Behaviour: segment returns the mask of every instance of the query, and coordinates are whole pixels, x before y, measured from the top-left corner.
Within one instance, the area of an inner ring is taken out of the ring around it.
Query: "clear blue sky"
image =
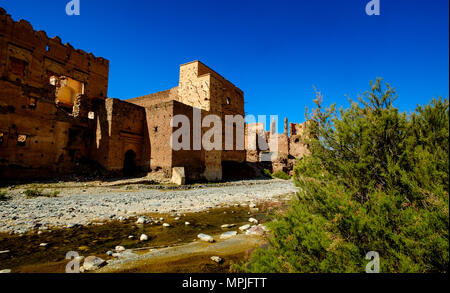
[[[348,105],[347,96],[354,99],[369,88],[369,81],[381,76],[398,90],[399,98],[397,104],[402,110],[412,111],[417,104],[426,104],[432,97],[449,95],[449,0],[381,0],[381,16],[369,16],[365,15],[365,7],[369,0],[298,0],[294,1],[232,0],[184,0],[81,0],[81,16],[69,16],[65,15],[65,7],[69,0],[0,0],[0,4],[15,20],[26,19],[38,30],[45,30],[50,37],[57,35],[74,46],[110,60],[109,97],[125,99],[167,89],[176,86],[178,81],[178,65],[199,59],[245,91],[245,111],[250,114],[275,114],[288,117],[290,121],[304,121],[304,105],[311,106],[314,96],[313,85],[323,93],[326,104]]]

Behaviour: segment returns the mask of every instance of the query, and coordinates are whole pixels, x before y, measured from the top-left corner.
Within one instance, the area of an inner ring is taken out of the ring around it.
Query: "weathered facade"
[[[244,93],[216,72],[199,61],[195,61],[181,65],[178,86],[168,90],[127,100],[107,98],[109,67],[109,61],[74,48],[68,43],[62,44],[59,37],[48,38],[44,31],[35,31],[28,21],[15,21],[0,7],[0,179],[49,177],[54,175],[73,173],[82,163],[95,164],[111,173],[127,175],[135,175],[138,171],[147,172],[161,170],[169,178],[176,167],[178,178],[183,174],[189,179],[221,180],[224,162],[258,161],[259,151],[248,151],[248,138],[239,146],[236,133],[244,133],[244,120],[226,124],[226,114],[244,118]],[[172,118],[180,114],[186,116],[190,122],[190,134],[198,132],[201,138],[210,128],[210,124],[202,125],[203,118],[209,115],[216,115],[221,123],[222,135],[220,150],[207,150],[191,134],[189,149],[174,150],[171,146],[172,134],[180,127],[171,125]],[[301,135],[301,131],[291,125],[291,135],[284,134],[279,137],[279,152],[301,156],[306,152],[296,141],[296,137]],[[234,132],[231,145],[225,138],[226,127]],[[197,119],[194,113],[200,113]]]

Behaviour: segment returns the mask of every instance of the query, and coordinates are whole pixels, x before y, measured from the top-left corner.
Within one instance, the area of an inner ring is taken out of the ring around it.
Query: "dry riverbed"
[[[102,187],[90,187],[82,186],[65,189],[56,198],[28,198],[23,194],[24,186],[16,187],[9,192],[7,200],[0,201],[0,226],[3,233],[0,233],[0,269],[10,269],[14,272],[64,272],[68,261],[64,259],[68,251],[75,251],[84,256],[97,256],[111,263],[102,270],[109,271],[138,272],[178,272],[182,271],[221,272],[228,270],[231,262],[241,260],[249,250],[264,243],[261,237],[247,235],[238,227],[248,224],[256,226],[256,223],[249,223],[249,218],[255,218],[260,224],[266,222],[292,195],[295,190],[292,182],[279,180],[250,180],[223,184],[195,185],[182,188],[136,184]],[[196,237],[200,233],[213,235],[215,243],[204,243]],[[220,233],[236,231],[238,235],[226,240],[220,239]],[[121,255],[112,255],[116,246],[123,246],[127,251]],[[212,261],[210,253],[223,259],[218,263]],[[140,240],[142,233],[148,237],[144,242]],[[235,226],[224,228],[223,224],[234,224]],[[211,248],[205,250],[204,245]],[[159,254],[159,258],[153,257]]]

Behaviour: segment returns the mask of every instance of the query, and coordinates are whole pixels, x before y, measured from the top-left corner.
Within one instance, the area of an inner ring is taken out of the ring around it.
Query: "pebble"
[[[249,222],[254,224],[258,224],[258,220],[257,220],[254,218],[249,218],[248,222],[249,220]]]
[[[2,269],[4,270],[0,270],[0,274],[2,274],[11,273],[11,269]]]
[[[225,228],[231,228],[236,226],[236,224],[224,224],[220,226],[222,227],[221,228],[227,229]]]
[[[116,252],[122,252],[126,250],[124,246],[116,246],[115,249]]]
[[[211,260],[219,264],[224,260],[218,256],[213,256],[212,255]]]
[[[106,265],[106,261],[101,258],[94,256],[88,256],[84,261],[83,266],[85,271],[91,271],[96,270],[105,265]]]
[[[239,230],[244,231],[248,230],[251,226],[250,224],[245,224],[247,225],[244,225],[240,227],[239,226]]]
[[[136,222],[136,224],[144,224],[146,221],[144,217],[139,217]]]
[[[227,231],[229,232],[225,232],[220,235],[220,239],[221,239],[225,240],[233,237],[237,235],[237,232],[235,231]]]
[[[146,234],[142,234],[140,237],[140,241],[147,241],[148,240],[148,236]]]
[[[112,256],[113,254],[113,252],[111,251],[107,251],[106,254],[108,256]]]
[[[40,243],[39,247],[40,246],[41,247],[45,247],[49,244],[47,243]]]
[[[213,241],[214,243],[214,240],[212,236],[206,234],[200,233],[199,235],[198,233],[198,238],[203,241],[212,243]]]
[[[6,254],[10,252],[10,250],[3,250],[5,251],[0,251],[0,254]]]
[[[161,226],[166,227],[170,227],[171,225],[167,223],[163,223],[163,225]]]
[[[187,226],[191,225],[189,224],[191,223],[186,221],[185,224]]]

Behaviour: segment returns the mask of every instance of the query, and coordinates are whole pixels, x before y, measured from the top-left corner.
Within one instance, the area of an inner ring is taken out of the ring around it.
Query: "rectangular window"
[[[23,77],[25,76],[25,71],[27,64],[28,63],[24,61],[13,57],[10,57],[10,72],[16,75]]]

